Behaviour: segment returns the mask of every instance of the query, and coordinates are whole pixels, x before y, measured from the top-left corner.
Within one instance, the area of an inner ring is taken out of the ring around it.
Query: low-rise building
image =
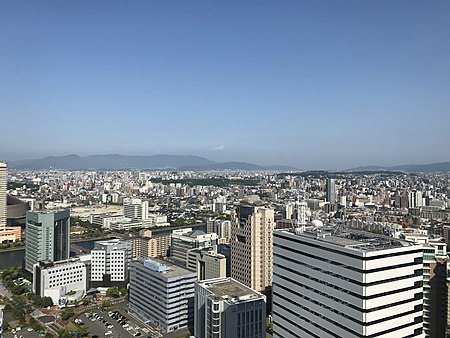
[[[18,227],[0,227],[0,244],[8,243],[12,243],[21,240],[21,228],[20,226]]]
[[[64,306],[78,301],[86,294],[87,278],[88,278],[86,264],[78,258],[75,258],[67,260],[54,262],[46,261],[41,261],[33,265],[33,292],[42,297],[51,297],[55,305]]]

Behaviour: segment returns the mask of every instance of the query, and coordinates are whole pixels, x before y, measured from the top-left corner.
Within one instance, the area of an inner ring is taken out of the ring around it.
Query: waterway
[[[25,248],[21,248],[13,251],[0,251],[0,269],[2,269],[17,266],[22,266],[23,261],[25,256]],[[99,239],[94,240],[90,240],[79,242],[73,243],[77,246],[87,250],[92,250],[94,246],[94,242]],[[206,231],[206,225],[203,224],[195,226],[195,229],[200,230]],[[173,229],[160,229],[163,231],[156,231],[154,232],[160,234],[165,233],[170,233]],[[76,254],[74,249],[72,246],[71,255],[72,257]]]

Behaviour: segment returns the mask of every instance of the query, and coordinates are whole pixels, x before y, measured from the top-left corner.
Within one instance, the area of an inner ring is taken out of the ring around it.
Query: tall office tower
[[[351,230],[336,232],[334,228],[306,228],[303,232],[299,230],[278,230],[274,232],[274,265],[273,302],[274,338],[288,338],[371,337],[395,338],[402,337],[424,337],[423,328],[422,245],[364,232]]]
[[[93,287],[110,287],[114,286],[126,288],[129,279],[129,271],[132,255],[132,246],[131,242],[123,241],[116,239],[112,239],[110,240],[94,242],[94,247],[91,251],[91,282]]]
[[[194,300],[196,273],[183,268],[158,259],[149,259],[145,260],[139,259],[132,262],[130,274],[129,297],[129,309],[138,315],[143,322],[152,324],[158,327],[167,333],[181,328],[193,325],[194,315]]]
[[[7,164],[5,163],[0,162],[0,228],[6,226],[7,224]]]
[[[33,265],[41,261],[48,261],[53,262],[68,259],[70,254],[70,210],[55,211],[45,210],[43,211],[27,211],[25,235],[26,240],[25,253],[25,269],[33,274]]]
[[[231,259],[231,277],[259,292],[264,292],[272,283],[273,266],[272,262],[273,248],[272,242],[273,238],[274,222],[274,210],[260,206],[244,205],[240,205],[237,210],[232,222]]]
[[[231,238],[231,222],[227,220],[215,219],[211,219],[211,218],[207,220],[207,233],[215,233],[217,234],[217,238],[218,244],[227,244],[230,242]]]
[[[230,278],[219,278],[196,283],[195,290],[195,309],[194,334],[196,338],[206,338],[210,337],[223,338],[266,338],[266,321],[265,323],[266,311],[265,296]]]
[[[336,194],[335,179],[328,178],[326,182],[326,197],[327,201],[331,203],[335,203],[336,201]]]
[[[423,320],[425,337],[444,337],[447,324],[446,312],[447,302],[447,247],[446,243],[437,240],[429,239],[427,235],[414,234],[403,234],[405,240],[412,241],[423,245]]]
[[[181,229],[173,230],[171,238],[170,255],[172,259],[186,266],[188,261],[188,251],[191,249],[211,247],[217,246],[217,236],[215,233],[211,233],[207,234],[202,231],[198,230],[192,230],[192,228]]]
[[[148,212],[149,206],[148,201],[142,201],[141,199],[133,198],[125,198],[124,201],[123,207],[124,211],[124,216],[130,219],[143,221],[148,219]]]

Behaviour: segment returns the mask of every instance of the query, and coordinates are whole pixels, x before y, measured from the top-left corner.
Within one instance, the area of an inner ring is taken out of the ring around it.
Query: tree
[[[53,306],[53,301],[51,297],[45,297],[41,298],[41,306],[44,307],[48,307]]]
[[[120,296],[120,291],[118,287],[112,287],[108,289],[106,293],[107,296],[116,298]]]
[[[67,320],[74,315],[74,310],[73,308],[69,308],[65,310],[61,313],[61,319],[63,320]]]
[[[112,302],[109,300],[104,300],[102,304],[102,309],[108,308],[112,306]]]

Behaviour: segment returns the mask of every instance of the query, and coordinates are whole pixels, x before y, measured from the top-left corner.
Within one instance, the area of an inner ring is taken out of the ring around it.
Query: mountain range
[[[51,156],[40,159],[34,159],[9,162],[8,164],[9,168],[39,170],[52,169],[75,170],[108,170],[147,169],[178,170],[194,170],[196,171],[207,170],[275,170],[288,172],[301,170],[292,167],[279,165],[267,166],[263,166],[245,162],[215,162],[203,157],[192,155],[171,155],[163,154],[144,156],[133,156],[114,154],[109,154],[105,155],[92,155],[83,157],[77,155],[55,156]],[[414,164],[391,166],[363,166],[346,170],[347,172],[360,171],[397,171],[411,173],[450,172],[450,162],[439,162],[441,163],[421,164]]]
[[[391,166],[384,167],[382,166],[365,166],[346,170],[349,171],[398,171],[410,173],[417,173],[421,172],[425,173],[438,172],[450,172],[450,162],[439,162],[441,163],[421,164],[414,164]]]
[[[299,169],[285,166],[260,166],[255,164],[243,162],[215,162],[203,157],[191,155],[170,155],[162,154],[146,156],[128,156],[116,154],[109,154],[107,155],[93,155],[82,157],[77,155],[57,156],[51,156],[40,159],[24,160],[8,163],[9,168],[38,170],[47,169],[80,170],[98,170],[102,169],[107,170],[140,169],[191,170],[272,170],[295,171]]]

